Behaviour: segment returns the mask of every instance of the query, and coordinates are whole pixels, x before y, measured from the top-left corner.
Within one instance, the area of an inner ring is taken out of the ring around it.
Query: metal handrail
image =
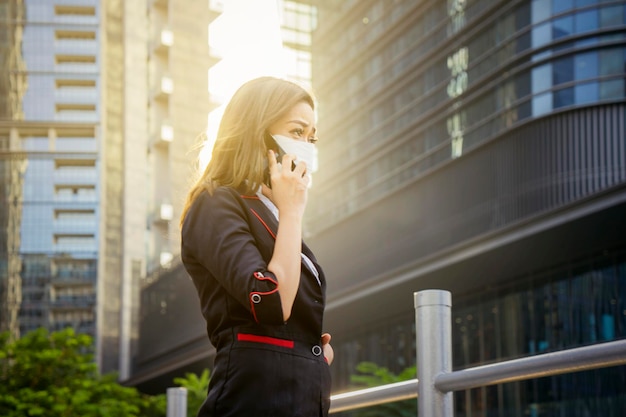
[[[582,371],[626,364],[626,340],[618,340],[588,346],[569,349],[469,368],[449,373],[444,373],[437,376],[435,380],[435,386],[441,391],[446,392],[462,390],[485,386]],[[332,395],[330,413],[336,413],[409,399],[417,398],[418,379],[412,379],[406,381],[338,394]]]
[[[475,367],[440,375],[435,380],[435,386],[440,390],[446,392],[462,390],[478,387],[518,381],[613,366],[626,365],[626,340],[618,340],[593,345],[552,352]]]
[[[433,417],[453,417],[453,391],[582,371],[626,364],[626,339],[600,343],[592,345],[546,353],[479,366],[452,372],[451,367],[452,362],[451,325],[451,296],[448,291],[438,290],[426,290],[414,293],[416,324],[417,370],[420,383],[415,379],[349,392],[331,395],[330,414],[420,397],[428,400],[418,402],[417,415]],[[186,417],[186,389],[181,388],[178,390],[168,389],[168,417]]]
[[[409,380],[360,390],[337,394],[331,396],[331,402],[330,413],[336,413],[388,403],[416,398],[417,394],[418,379]]]

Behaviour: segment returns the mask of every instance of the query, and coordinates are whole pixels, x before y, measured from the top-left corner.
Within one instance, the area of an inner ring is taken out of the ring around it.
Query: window
[[[94,185],[86,184],[87,185],[69,184],[65,184],[61,185],[55,185],[55,197],[56,201],[79,201],[86,202],[88,201],[95,202],[97,197],[95,187]]]
[[[94,251],[96,247],[96,240],[94,234],[55,234],[53,237],[53,242],[57,250],[63,252]]]
[[[55,79],[55,86],[58,88],[90,88],[96,86],[96,81],[92,79]]]
[[[80,167],[95,167],[95,159],[55,159],[55,169],[68,169]]]
[[[53,260],[52,265],[53,276],[57,279],[65,280],[84,279],[95,280],[97,272],[97,264],[96,260],[67,258],[57,258]]]
[[[97,34],[93,31],[89,31],[67,30],[55,30],[55,37],[57,40],[66,39],[95,40]]]
[[[95,63],[97,58],[93,55],[55,55],[55,62],[58,64],[72,64],[81,63],[79,64],[88,63]]]
[[[69,222],[77,224],[82,223],[88,222],[92,222],[95,218],[95,209],[54,209],[54,218],[57,220]]]
[[[71,111],[95,111],[96,109],[95,104],[87,104],[67,103],[56,103],[55,108],[56,112]]]
[[[597,9],[592,9],[579,12],[575,16],[575,27],[577,33],[582,33],[598,29],[599,23],[599,15]]]
[[[73,15],[94,16],[95,14],[95,7],[91,6],[67,5],[55,5],[54,10],[56,15]]]
[[[568,36],[573,34],[574,30],[574,21],[572,16],[564,16],[566,17],[559,18],[554,20],[552,26],[552,36],[554,40],[564,37]]]

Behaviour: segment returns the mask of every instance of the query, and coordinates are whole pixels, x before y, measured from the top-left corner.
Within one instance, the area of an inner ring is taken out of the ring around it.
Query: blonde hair
[[[298,103],[305,102],[315,109],[313,94],[294,82],[274,77],[262,77],[246,82],[237,90],[226,107],[220,123],[211,159],[203,173],[189,191],[182,212],[180,222],[182,223],[190,207],[198,196],[207,191],[210,195],[219,185],[241,189],[247,194],[254,194],[262,184],[268,151],[264,139],[270,126],[282,117]]]

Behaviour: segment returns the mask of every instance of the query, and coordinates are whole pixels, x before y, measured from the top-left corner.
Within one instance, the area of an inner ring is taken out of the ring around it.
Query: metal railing
[[[626,340],[619,340],[542,354],[459,370],[452,372],[451,299],[450,292],[442,290],[426,290],[414,293],[417,352],[417,379],[410,380],[356,391],[332,395],[330,414],[420,397],[429,401],[418,401],[417,415],[427,417],[453,417],[453,392],[473,388],[568,373],[626,364]],[[168,391],[168,417],[186,417],[185,405],[180,405],[181,393],[177,391]],[[170,415],[170,401],[174,404],[178,404],[176,410],[181,410],[182,414],[176,414],[173,406]]]
[[[414,301],[416,322],[417,370],[417,379],[333,396],[331,403],[331,414],[401,400],[419,397],[429,401],[418,401],[417,415],[432,417],[453,417],[453,392],[473,388],[555,375],[626,364],[626,340],[608,342],[489,364],[452,372],[451,301],[451,296],[448,291],[436,290],[427,290],[414,293]]]

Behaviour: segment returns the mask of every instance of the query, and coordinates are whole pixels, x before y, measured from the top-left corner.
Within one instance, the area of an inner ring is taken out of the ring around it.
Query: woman
[[[225,109],[209,164],[189,193],[181,218],[182,238],[181,254],[183,262],[197,289],[210,340],[217,350],[207,398],[199,412],[198,417],[219,416],[298,416],[315,417],[328,415],[330,391],[329,366],[333,359],[330,335],[322,332],[326,284],[324,274],[311,251],[302,241],[302,220],[307,200],[307,191],[314,165],[315,120],[313,96],[304,89],[290,81],[269,77],[263,77],[247,82],[237,91]],[[277,161],[277,153],[287,152]]]

